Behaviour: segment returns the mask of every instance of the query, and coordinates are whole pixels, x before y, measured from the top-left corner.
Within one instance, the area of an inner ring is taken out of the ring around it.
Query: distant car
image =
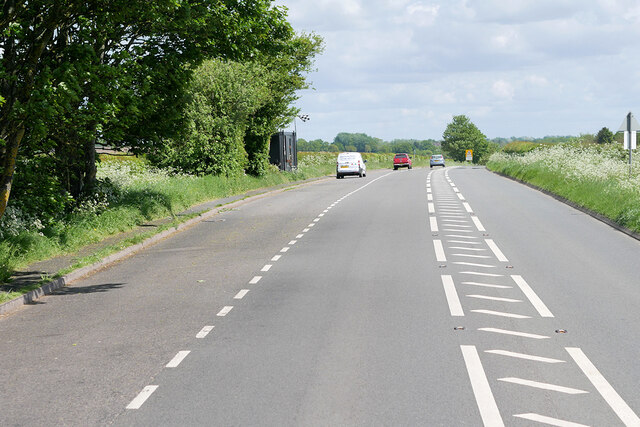
[[[430,167],[436,166],[440,166],[445,167],[445,160],[443,156],[444,155],[432,155],[430,158]]]
[[[356,152],[343,152],[338,155],[336,166],[336,178],[340,179],[347,175],[356,175],[360,177],[366,176],[366,160],[363,159],[360,153]]]
[[[396,154],[393,160],[393,169],[396,170],[401,167],[407,167],[408,169],[412,169],[412,161],[408,154],[404,153],[400,153]]]

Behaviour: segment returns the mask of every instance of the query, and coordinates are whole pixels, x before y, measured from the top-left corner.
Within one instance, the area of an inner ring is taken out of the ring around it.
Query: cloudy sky
[[[298,105],[311,119],[297,125],[300,138],[332,141],[338,132],[361,132],[387,140],[399,138],[439,139],[453,115],[466,114],[489,138],[517,136],[573,135],[596,132],[604,126],[616,131],[629,110],[640,116],[640,2],[635,0],[275,0],[289,9],[289,20],[298,32],[315,32],[325,39],[325,51],[316,61],[317,71],[309,75],[315,90],[302,91]]]

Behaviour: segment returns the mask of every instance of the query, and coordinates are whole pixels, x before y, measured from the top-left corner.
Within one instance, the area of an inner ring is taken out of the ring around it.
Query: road
[[[227,211],[149,249],[0,320],[0,350],[4,384],[0,391],[0,425],[418,425],[521,426],[640,425],[640,282],[637,271],[640,243],[545,195],[480,168],[463,168],[370,171],[368,177],[327,180],[254,200]]]

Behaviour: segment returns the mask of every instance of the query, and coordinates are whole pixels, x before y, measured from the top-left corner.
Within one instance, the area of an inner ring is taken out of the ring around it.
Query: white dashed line
[[[482,268],[495,268],[496,266],[491,265],[474,263],[462,262],[454,262],[454,264],[470,266]]]
[[[430,217],[430,227],[432,232],[436,232],[439,231],[436,217]]]
[[[264,266],[261,270],[263,272],[267,272],[271,269],[272,265],[270,264],[268,264]]]
[[[217,313],[217,316],[222,317],[226,316],[233,308],[233,306],[225,306],[221,311]]]
[[[501,312],[490,310],[471,310],[471,311],[476,313],[492,315],[502,317],[512,318],[519,319],[527,319],[532,318],[529,316],[511,313]]]
[[[311,223],[307,226],[310,228],[314,227],[315,225],[315,223]]]
[[[558,427],[589,427],[589,426],[582,424],[561,420],[554,418],[541,415],[533,413],[529,413],[525,414],[518,414],[513,416],[515,417],[522,418],[540,423]]]
[[[249,282],[249,284],[257,284],[262,278],[262,276],[254,276]]]
[[[326,214],[322,213],[318,215],[318,217],[322,217]]]
[[[554,364],[555,363],[565,363],[565,361],[557,359],[544,357],[536,356],[508,351],[502,350],[488,350],[484,352],[487,353],[499,355],[516,358],[534,361],[538,362]]]
[[[145,402],[156,390],[160,386],[154,385],[149,385],[144,388],[127,406],[126,409],[139,409]]]
[[[441,240],[434,240],[433,242],[436,255],[436,260],[439,262],[445,262],[447,261],[443,246]]]
[[[174,358],[165,366],[168,368],[175,368],[179,366],[180,364],[186,357],[190,352],[191,351],[179,351]]]
[[[316,218],[312,221],[315,222],[317,223],[320,219],[321,218]]]
[[[434,203],[428,203],[428,212],[431,214],[435,213],[435,207]]]
[[[249,291],[250,290],[244,289],[240,291],[234,296],[234,299],[238,299],[239,300],[244,298],[244,296],[246,296]]]
[[[294,245],[298,242],[296,240],[292,240],[287,244],[290,245]]]
[[[486,231],[486,230],[478,218],[474,216],[471,217],[471,218],[476,227],[478,231],[482,232]]]
[[[469,204],[467,202],[463,202],[463,205],[465,209],[468,213],[473,213],[473,211]]]
[[[537,310],[541,317],[554,317],[554,316],[547,307],[522,277],[518,275],[511,275],[512,278],[534,307]]]
[[[276,255],[270,260],[273,261],[278,261],[281,257],[281,255]]]
[[[304,235],[304,234],[298,234],[296,237],[296,239],[300,239],[305,236]]]
[[[462,284],[475,286],[482,287],[492,288],[505,289],[509,289],[513,288],[510,286],[491,284],[483,283],[468,281],[466,282],[461,282]]]
[[[512,377],[507,378],[498,378],[499,381],[507,382],[545,390],[555,391],[567,394],[575,395],[576,394],[587,394],[587,391],[546,383],[539,382],[518,378]]]
[[[467,345],[460,345],[461,349],[477,404],[484,424],[486,426],[499,427],[504,425],[503,421],[494,398],[487,378],[475,346]]]
[[[464,312],[461,305],[452,277],[453,276],[447,275],[442,275],[441,278],[449,308],[450,310],[451,316],[464,316]]]
[[[306,233],[310,231],[310,228],[305,228],[304,230],[303,228],[303,233]]]
[[[513,299],[509,298],[497,297],[481,295],[465,295],[468,297],[472,298],[490,300],[494,301],[509,302],[515,303],[518,302],[522,302],[522,300]]]
[[[492,257],[484,255],[468,254],[461,254],[455,253],[457,254],[451,254],[454,256],[464,257],[482,259],[488,259]]]
[[[290,248],[288,247],[283,247],[280,252],[284,253],[288,251]]]
[[[508,260],[492,239],[485,239],[485,241],[496,257],[500,262],[508,262]]]
[[[585,355],[580,348],[567,347],[566,350],[597,390],[626,426],[640,426],[640,419],[626,403]]]
[[[496,328],[480,328],[477,330],[481,331],[509,335],[535,339],[548,339],[551,337],[536,334],[513,331]]]
[[[464,271],[459,274],[476,275],[476,276],[495,277],[503,277],[503,275],[499,274],[488,273],[478,272]]]
[[[433,201],[433,195],[431,194],[427,194],[427,200],[429,201]]]
[[[457,194],[459,199],[461,200],[465,200],[465,197],[461,194],[463,193],[459,193]]]
[[[205,338],[214,328],[214,326],[204,326],[201,330],[196,336],[196,338],[201,339]]]

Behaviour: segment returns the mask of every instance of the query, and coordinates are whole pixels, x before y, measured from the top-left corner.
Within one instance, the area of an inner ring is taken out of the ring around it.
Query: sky
[[[389,141],[396,139],[439,139],[454,115],[466,115],[488,138],[505,137],[594,134],[604,126],[615,132],[630,110],[640,116],[640,3],[636,0],[277,0],[274,4],[287,7],[289,21],[297,32],[316,33],[324,39],[326,49],[315,61],[316,70],[308,75],[314,89],[301,91],[297,106],[311,119],[306,122],[296,121],[299,138],[332,141],[339,132],[363,133]]]

